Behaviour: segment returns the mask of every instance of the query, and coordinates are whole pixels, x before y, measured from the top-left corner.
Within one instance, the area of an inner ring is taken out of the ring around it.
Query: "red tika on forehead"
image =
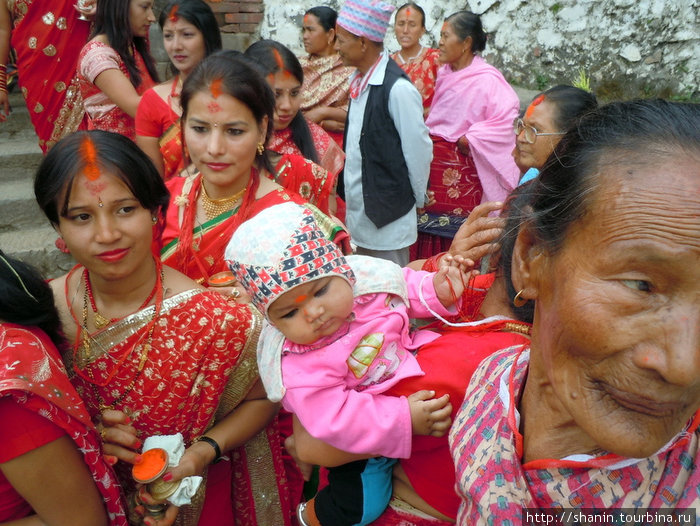
[[[405,11],[408,18],[409,17],[411,16],[411,12],[412,12],[410,7],[407,7]]]
[[[83,139],[80,146],[79,153],[84,166],[83,171],[84,175],[91,181],[96,181],[100,176],[100,171],[97,160],[97,154],[96,149],[92,140],[87,134]]]
[[[525,116],[528,118],[530,118],[533,112],[535,107],[542,103],[545,99],[545,94],[541,94],[535,98],[529,106],[526,111]]]
[[[177,15],[179,7],[178,5],[174,5],[171,9],[168,18],[172,23],[177,22],[178,18],[178,15]]]
[[[222,79],[220,78],[216,78],[218,79],[213,80],[210,85],[210,90],[212,97],[216,99],[217,98],[222,94]]]

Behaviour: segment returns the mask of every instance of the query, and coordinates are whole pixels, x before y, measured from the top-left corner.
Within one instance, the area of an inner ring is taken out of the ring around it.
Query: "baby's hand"
[[[410,409],[413,434],[439,437],[444,435],[449,429],[452,422],[451,417],[452,407],[449,401],[449,395],[446,394],[439,398],[434,398],[436,392],[428,390],[422,390],[408,396],[408,400]]]
[[[447,308],[456,303],[460,298],[470,280],[479,272],[473,269],[474,262],[461,256],[453,256],[449,254],[445,254],[440,260],[441,269],[434,274],[433,281],[438,300]]]

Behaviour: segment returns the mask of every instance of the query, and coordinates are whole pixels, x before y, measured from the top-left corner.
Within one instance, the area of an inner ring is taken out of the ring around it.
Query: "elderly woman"
[[[566,85],[557,85],[535,96],[522,117],[514,120],[514,130],[516,137],[516,144],[512,154],[516,164],[520,170],[524,174],[520,181],[521,184],[536,177],[547,159],[566,132],[574,126],[582,116],[596,108],[598,104],[595,95],[577,87]]]
[[[443,65],[438,71],[433,102],[426,121],[434,147],[430,173],[430,188],[434,193],[434,202],[419,216],[417,244],[412,252],[412,259],[429,257],[448,248],[457,230],[475,206],[484,201],[502,201],[518,183],[519,171],[511,155],[513,147],[512,123],[519,113],[519,98],[500,72],[481,58],[487,39],[479,16],[468,11],[459,11],[446,18],[441,31],[439,60]]]
[[[535,184],[531,215],[522,226],[514,251],[512,275],[517,294],[513,303],[535,302],[531,345],[508,348],[485,360],[471,379],[463,404],[449,436],[462,503],[457,522],[467,525],[518,523],[525,508],[697,508],[700,504],[698,458],[700,408],[700,175],[700,106],[656,101],[637,101],[607,105],[588,115],[563,138]]]

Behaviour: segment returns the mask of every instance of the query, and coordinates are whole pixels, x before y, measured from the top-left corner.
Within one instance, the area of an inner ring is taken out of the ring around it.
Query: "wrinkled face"
[[[410,49],[419,45],[419,41],[425,30],[422,23],[422,17],[419,11],[410,7],[407,7],[398,12],[395,19],[394,30],[398,42],[403,49]]]
[[[121,278],[130,275],[150,259],[153,234],[152,212],[143,207],[123,181],[108,171],[103,171],[97,179],[91,180],[84,175],[79,175],[73,180],[66,214],[59,217],[57,228],[72,256],[92,272],[107,279]],[[65,192],[56,202],[64,203]]]
[[[194,67],[205,58],[206,50],[206,46],[202,33],[198,30],[196,26],[186,20],[182,17],[176,17],[175,21],[167,19],[163,26],[163,36],[164,48],[169,58],[176,68],[182,73],[189,74]]]
[[[148,37],[150,25],[156,21],[153,11],[153,0],[130,0],[129,9],[129,17],[132,33],[136,37]]]
[[[700,216],[700,158],[678,151],[660,158],[641,153],[635,158],[616,159],[608,152],[599,167],[601,178],[587,214],[572,227],[561,250],[555,256],[535,255],[534,274],[537,291],[530,373],[527,382],[544,382],[547,397],[554,400],[589,442],[623,456],[642,458],[655,453],[682,429],[700,405]]]
[[[466,48],[470,47],[469,37],[465,40],[461,40],[455,32],[451,22],[445,22],[441,30],[439,44],[439,54],[438,58],[441,63],[446,64],[453,64],[460,60],[463,56]]]
[[[339,26],[336,26],[336,41],[335,48],[342,60],[345,66],[355,66],[359,65],[364,57],[364,53],[362,49],[362,39],[356,36]]]
[[[337,276],[330,276],[302,284],[281,295],[270,306],[267,313],[269,321],[291,341],[298,344],[310,344],[323,337],[332,335],[345,323],[352,312],[353,306],[353,293],[352,288],[346,280]]]
[[[326,31],[320,23],[318,17],[312,14],[305,14],[303,21],[303,28],[302,32],[303,44],[306,52],[312,55],[323,54],[333,43],[333,38],[334,30]]]
[[[520,170],[524,172],[531,168],[541,169],[547,159],[564,135],[557,135],[537,136],[533,145],[525,141],[525,133],[522,132],[516,136],[516,145],[512,154]],[[555,123],[557,112],[556,106],[546,100],[528,110],[522,119],[525,125],[535,128],[537,132],[552,133],[563,131],[558,129]]]
[[[301,89],[302,85],[300,81],[286,70],[277,72],[272,76],[268,76],[267,80],[275,95],[276,104],[275,109],[274,130],[282,130],[287,128],[299,110],[302,102]]]
[[[213,198],[229,196],[242,189],[247,185],[251,169],[255,161],[257,144],[265,141],[265,131],[267,127],[267,117],[258,125],[249,107],[230,95],[221,92],[216,98],[210,92],[200,91],[191,98],[183,127],[184,139],[192,161],[203,176],[208,194]]]

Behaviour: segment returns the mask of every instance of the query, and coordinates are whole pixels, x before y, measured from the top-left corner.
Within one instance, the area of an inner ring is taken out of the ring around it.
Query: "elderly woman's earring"
[[[521,295],[523,294],[524,290],[525,289],[521,289],[515,296],[513,299],[513,305],[517,308],[524,306],[527,303],[528,299],[522,298]]]
[[[265,147],[263,142],[259,142],[257,145],[257,151],[258,155],[262,155],[264,153],[265,149]]]

